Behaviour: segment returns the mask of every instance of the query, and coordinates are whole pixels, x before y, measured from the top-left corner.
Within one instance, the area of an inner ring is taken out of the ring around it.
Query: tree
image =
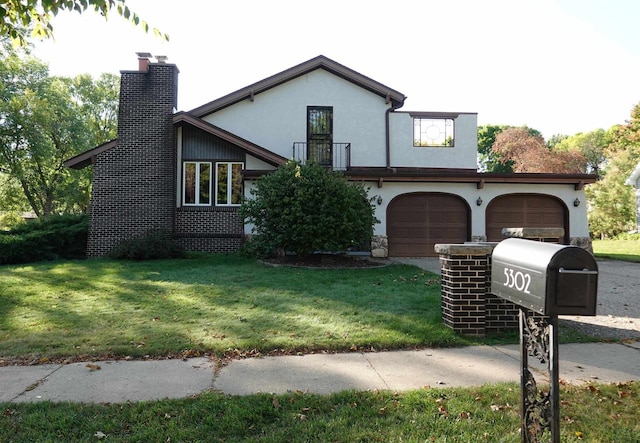
[[[280,251],[297,253],[301,257],[317,251],[342,251],[370,242],[373,231],[373,226],[377,221],[374,216],[375,209],[367,197],[367,191],[361,184],[351,183],[339,172],[330,171],[316,164],[302,165],[296,162],[290,161],[273,172],[260,178],[250,192],[254,197],[243,202],[240,213],[244,220],[252,224],[254,236],[251,242],[252,246],[257,253],[264,256],[272,255]]]
[[[479,170],[492,173],[513,173],[514,160],[504,159],[502,154],[492,149],[498,135],[505,130],[516,128],[508,125],[485,125],[478,128],[478,136]],[[521,127],[530,133],[531,136],[537,136],[542,137],[541,133],[537,130],[526,127]]]
[[[61,77],[49,77],[47,65],[34,58],[22,59],[15,55],[0,60],[0,172],[10,181],[4,187],[18,187],[29,206],[41,219],[55,213],[83,211],[88,205],[90,182],[90,171],[72,171],[64,167],[63,162],[67,159],[115,136],[116,126],[115,114],[118,85],[116,76],[103,75],[96,83],[84,75],[73,79]]]
[[[513,171],[517,173],[579,173],[585,170],[585,160],[583,155],[579,152],[574,151],[560,152],[549,149],[541,135],[532,135],[527,128],[508,128],[497,135],[492,150],[499,157],[502,162],[512,162]]]
[[[50,21],[61,11],[76,11],[83,14],[87,9],[92,9],[106,18],[113,12],[131,22],[137,26],[141,26],[146,33],[149,29],[149,25],[127,7],[124,0],[6,0],[0,4],[0,36],[8,36],[15,44],[26,47],[28,35],[39,38],[49,38],[53,36],[53,27]],[[168,41],[168,36],[154,27],[153,32]]]
[[[478,127],[478,138],[479,170],[494,173],[509,173],[513,172],[513,161],[507,161],[503,162],[500,155],[491,149],[495,141],[497,134],[511,127],[504,125],[486,125]]]
[[[586,163],[585,172],[589,173],[598,174],[605,161],[605,149],[610,145],[611,133],[602,129],[598,129],[587,133],[579,133],[573,136],[564,138],[560,140],[553,146],[553,150],[559,152],[576,151],[580,152],[584,156]]]
[[[634,229],[636,225],[636,202],[634,188],[624,183],[640,160],[640,102],[632,109],[631,118],[626,125],[615,126],[609,130],[611,141],[604,151],[605,161],[601,173],[601,179],[588,187],[586,191],[589,204],[589,222],[593,235],[600,238],[613,237],[619,234]]]

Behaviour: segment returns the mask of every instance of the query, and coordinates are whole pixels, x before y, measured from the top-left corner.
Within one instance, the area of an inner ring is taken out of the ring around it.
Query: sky
[[[526,126],[539,130],[547,139],[555,134],[572,135],[625,123],[640,98],[640,4],[638,0],[326,0],[319,2],[296,0],[126,0],[126,4],[145,21],[170,36],[168,43],[113,14],[108,20],[92,12],[59,14],[53,21],[55,40],[37,42],[32,54],[49,64],[51,75],[71,76],[138,69],[136,51],[165,56],[180,69],[178,109],[187,111],[322,54],[408,96],[402,111],[477,112],[479,124]]]

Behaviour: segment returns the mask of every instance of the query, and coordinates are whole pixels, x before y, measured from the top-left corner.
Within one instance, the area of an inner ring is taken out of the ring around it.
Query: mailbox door
[[[549,281],[554,287],[550,293],[554,295],[548,312],[552,315],[578,315],[591,316],[596,315],[598,268],[594,257],[586,250],[576,247],[567,247],[556,254],[549,265],[551,277]]]

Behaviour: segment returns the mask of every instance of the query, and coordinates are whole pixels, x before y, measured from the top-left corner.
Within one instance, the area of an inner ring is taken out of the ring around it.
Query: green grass
[[[158,356],[185,353],[212,353],[218,355],[233,353],[303,352],[316,350],[393,349],[421,346],[448,346],[469,344],[473,342],[455,334],[441,321],[439,277],[412,266],[398,265],[372,269],[306,269],[265,266],[253,260],[230,255],[213,255],[205,257],[179,260],[136,262],[101,260],[51,262],[0,267],[0,359],[30,359],[39,360],[109,356]]]
[[[474,388],[444,389],[424,389],[404,393],[382,392],[344,392],[327,396],[293,393],[275,396],[266,394],[239,397],[208,393],[189,399],[123,404],[99,404],[41,403],[0,405],[0,440],[14,442],[54,442],[63,441],[86,442],[104,441],[111,442],[338,442],[498,442],[520,442],[519,399],[519,386],[513,383]],[[625,384],[569,386],[561,387],[561,442],[639,442],[640,423],[637,419],[640,384],[631,382]]]
[[[636,262],[640,262],[640,240],[632,240],[593,240],[594,255],[597,257]]]

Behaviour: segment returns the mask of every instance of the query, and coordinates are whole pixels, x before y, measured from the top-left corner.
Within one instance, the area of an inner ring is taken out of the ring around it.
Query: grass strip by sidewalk
[[[634,262],[640,262],[640,240],[593,240],[594,255],[599,258],[604,258]]]
[[[0,404],[0,440],[16,442],[52,442],[63,441],[86,442],[104,441],[115,442],[143,441],[228,442],[461,442],[519,442],[519,387],[515,383],[474,388],[417,390],[404,393],[380,392],[344,392],[328,396],[311,395],[298,392],[276,396],[267,394],[238,397],[209,393],[189,399],[125,404],[78,404],[60,403]],[[569,386],[561,387],[561,441],[566,442],[637,442],[640,434],[640,423],[637,419],[640,386],[635,381],[624,384]]]
[[[183,260],[132,262],[104,260],[62,261],[0,267],[0,359],[19,359],[45,362],[49,359],[72,359],[111,356],[150,357],[184,353],[244,353],[340,351],[369,349],[399,349],[420,346],[451,346],[473,344],[472,340],[459,336],[442,324],[440,304],[440,282],[437,276],[412,266],[398,265],[372,269],[307,269],[265,266],[256,261],[231,255],[211,255]]]

